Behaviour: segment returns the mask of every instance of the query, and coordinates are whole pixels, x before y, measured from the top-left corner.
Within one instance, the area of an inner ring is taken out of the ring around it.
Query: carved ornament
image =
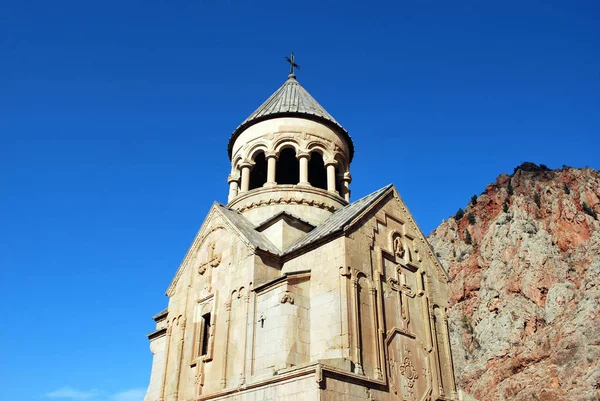
[[[252,202],[251,204],[241,207],[238,211],[242,212],[258,207],[274,205],[285,204],[303,205],[312,206],[332,212],[336,210],[333,206],[326,204],[326,203],[313,200],[293,198],[280,198],[274,199],[262,200],[258,202]]]
[[[280,301],[280,303],[284,304],[285,303],[294,304],[294,299],[291,293],[287,292],[285,292],[281,298]]]
[[[204,274],[206,270],[209,266],[212,267],[217,267],[220,263],[222,259],[221,254],[215,254],[215,249],[216,245],[214,241],[208,244],[208,255],[207,260],[200,265],[198,269],[198,274]]]
[[[419,376],[410,357],[410,350],[405,346],[405,356],[399,362],[392,358],[388,360],[389,371],[393,376],[393,372],[397,372],[404,377],[404,398],[408,398],[410,400],[415,400],[415,383]],[[390,384],[392,391],[398,396],[398,389],[394,379]]]
[[[399,235],[394,237],[393,242],[393,251],[394,255],[400,258],[404,258],[406,252],[400,236]]]

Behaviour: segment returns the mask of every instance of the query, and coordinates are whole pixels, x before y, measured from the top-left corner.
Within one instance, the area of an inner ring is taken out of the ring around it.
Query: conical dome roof
[[[232,156],[232,150],[233,144],[239,135],[249,127],[257,123],[270,119],[284,117],[296,117],[308,119],[318,122],[327,126],[342,136],[348,142],[349,148],[349,156],[351,162],[353,156],[354,150],[352,141],[348,133],[299,83],[296,79],[294,74],[290,74],[286,82],[276,91],[257,109],[241,124],[235,130],[230,138],[228,148],[228,152],[230,159]]]

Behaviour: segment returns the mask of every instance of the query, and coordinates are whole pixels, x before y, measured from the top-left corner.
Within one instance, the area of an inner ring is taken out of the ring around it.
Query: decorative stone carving
[[[276,199],[262,200],[258,202],[253,202],[240,208],[239,211],[242,212],[258,207],[274,205],[285,204],[305,205],[312,206],[332,212],[336,211],[334,207],[325,203],[314,200],[291,198],[286,199],[282,198]]]
[[[215,249],[216,245],[214,241],[208,244],[208,255],[207,260],[200,265],[198,269],[198,274],[204,274],[209,266],[212,267],[217,267],[220,263],[222,259],[220,254],[215,254]]]
[[[405,351],[407,355],[403,360],[401,364],[398,365],[400,374],[405,377],[406,380],[405,387],[410,390],[406,391],[411,393],[415,383],[415,381],[418,377],[417,371],[416,371],[410,358],[410,350],[405,347]]]
[[[405,249],[400,236],[398,235],[394,237],[393,242],[393,251],[395,255],[396,256],[400,258],[404,258],[405,254]]]
[[[285,303],[294,304],[294,299],[291,293],[289,292],[285,292],[281,298],[280,301],[280,303],[284,304]]]

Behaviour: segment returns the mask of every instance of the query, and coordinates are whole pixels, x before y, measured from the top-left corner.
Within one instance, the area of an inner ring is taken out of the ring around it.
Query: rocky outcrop
[[[600,172],[589,168],[552,170],[532,163],[524,163],[511,175],[503,174],[479,196],[474,196],[463,212],[443,223],[428,237],[439,259],[448,270],[451,278],[451,306],[448,315],[457,384],[464,399],[495,400],[600,400],[600,221]]]

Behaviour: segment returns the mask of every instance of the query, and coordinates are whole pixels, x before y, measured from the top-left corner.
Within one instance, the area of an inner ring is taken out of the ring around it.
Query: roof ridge
[[[240,233],[243,236],[256,248],[270,253],[274,255],[279,255],[280,253],[279,249],[265,236],[261,232],[257,231],[250,221],[238,211],[218,202],[214,202],[221,210],[225,218],[229,220],[237,229]]]
[[[284,251],[284,256],[317,241],[329,235],[340,231],[355,218],[375,202],[381,198],[387,191],[393,187],[393,184],[389,184],[363,197],[358,200],[343,207],[335,212],[306,235],[292,244]]]

